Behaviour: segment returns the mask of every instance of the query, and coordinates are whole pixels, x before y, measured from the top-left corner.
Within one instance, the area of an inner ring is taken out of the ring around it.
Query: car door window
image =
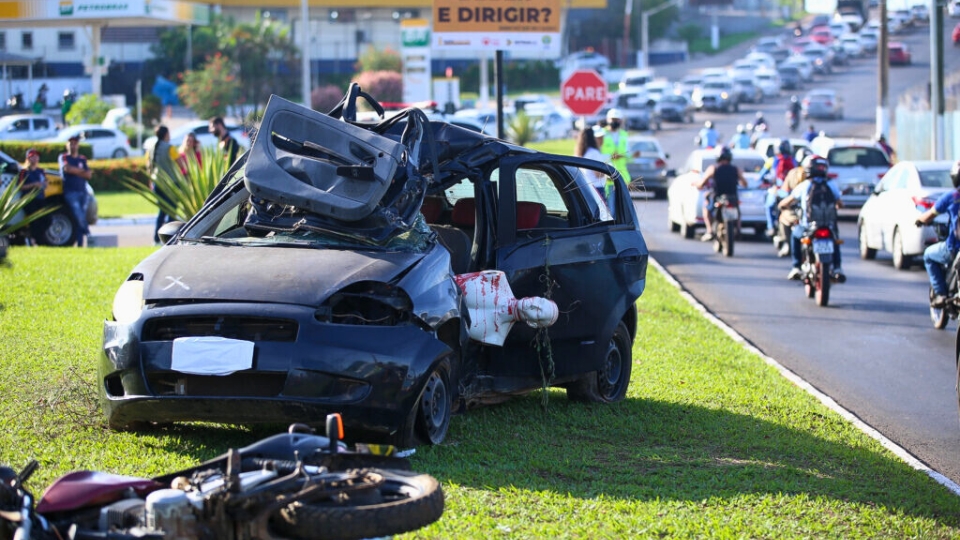
[[[42,119],[35,119],[34,124],[35,128],[39,131],[47,131],[51,128],[49,120],[40,118]]]
[[[9,129],[9,131],[16,132],[30,132],[30,121],[27,119],[22,119],[14,122]]]

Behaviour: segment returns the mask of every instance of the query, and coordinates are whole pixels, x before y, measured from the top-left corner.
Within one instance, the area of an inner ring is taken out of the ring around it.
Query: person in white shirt
[[[602,163],[606,161],[606,157],[599,149],[604,133],[604,129],[598,126],[583,128],[579,133],[574,152],[576,156],[597,161]],[[606,200],[605,188],[606,178],[601,172],[583,168],[582,172],[590,181],[592,186],[597,190],[603,200]]]

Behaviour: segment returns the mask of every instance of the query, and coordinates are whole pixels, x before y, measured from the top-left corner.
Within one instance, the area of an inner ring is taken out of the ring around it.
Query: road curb
[[[155,223],[156,219],[156,215],[140,215],[136,216],[130,216],[115,218],[102,218],[98,219],[95,225],[98,226],[118,226],[143,225]]]
[[[775,368],[788,380],[814,397],[870,437],[874,439],[914,469],[922,472],[949,490],[955,495],[960,496],[960,486],[942,474],[932,469],[904,448],[889,439],[795,373],[764,353],[744,337],[713,314],[691,294],[663,267],[651,256],[649,260],[651,265],[659,271],[670,284],[674,286],[687,301],[712,323],[734,340]]]

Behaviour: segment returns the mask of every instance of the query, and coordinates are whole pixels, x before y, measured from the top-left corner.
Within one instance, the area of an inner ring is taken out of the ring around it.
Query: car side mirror
[[[159,227],[157,234],[162,244],[166,244],[170,239],[178,234],[180,230],[186,223],[179,221],[171,221]]]
[[[666,153],[664,154],[666,159],[670,159],[670,154],[668,153]]]

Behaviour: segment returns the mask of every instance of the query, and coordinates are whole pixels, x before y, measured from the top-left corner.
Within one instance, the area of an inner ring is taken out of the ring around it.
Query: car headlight
[[[125,282],[121,285],[114,298],[112,309],[114,320],[119,323],[124,324],[129,324],[137,320],[144,307],[143,290],[144,284],[142,280],[133,279]]]
[[[726,92],[722,92],[720,95],[721,98],[724,99],[728,99],[728,94]]]

